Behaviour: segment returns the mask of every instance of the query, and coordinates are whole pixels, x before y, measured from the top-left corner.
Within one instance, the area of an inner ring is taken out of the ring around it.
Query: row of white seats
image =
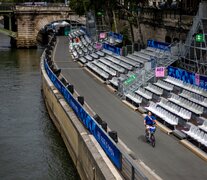
[[[203,123],[200,125],[198,127],[206,132],[207,132],[207,120],[205,119],[203,119]],[[201,119],[203,118],[201,117],[200,117]]]
[[[101,51],[107,55],[112,55],[114,53],[110,51],[103,48]]]
[[[82,42],[79,43],[75,45],[71,45],[73,44],[71,42],[69,48],[70,52],[72,52],[73,57],[76,59],[83,56],[84,54],[89,53],[95,51],[95,49],[90,45],[87,44],[87,42],[85,47],[82,43]]]
[[[169,98],[167,98],[171,101],[191,111],[191,112],[195,112],[194,113],[199,115],[203,114],[204,109],[203,107],[198,105],[198,104],[192,102],[182,97],[180,97],[180,96],[173,93],[170,95],[173,95]]]
[[[188,91],[188,89],[193,92],[200,94],[206,97],[207,97],[207,91],[200,87],[185,83],[184,84],[185,89],[187,89]]]
[[[153,95],[152,93],[148,91],[141,87],[139,89],[135,91],[136,93],[148,100],[151,100]]]
[[[156,115],[162,119],[166,122],[170,124],[176,126],[174,125],[178,125],[179,118],[176,116],[172,114],[166,110],[162,108],[157,106],[154,102],[150,102],[150,103],[149,107],[146,107],[146,109],[147,109],[152,112],[152,113]]]
[[[150,83],[149,82],[148,86],[145,87],[145,89],[146,89],[157,95],[159,95],[159,96],[163,94],[163,89],[154,85]]]
[[[207,107],[207,98],[204,97],[198,94],[188,91],[184,89],[180,94],[180,96],[184,97],[192,101],[205,107]]]
[[[93,52],[89,55],[94,59],[98,59],[100,57],[95,53]]]
[[[170,82],[170,83],[180,87],[187,90],[201,95],[205,97],[207,97],[207,91],[202,88],[200,88],[200,87],[185,83],[181,80],[179,79],[173,78],[175,77],[167,76],[167,78],[163,80],[167,81],[165,82]]]
[[[80,57],[79,60],[80,62],[84,64],[88,62],[87,61],[84,57]]]
[[[114,57],[114,58],[119,60],[119,63],[123,63],[122,62],[127,64],[128,65],[133,66],[131,67],[129,67],[131,68],[127,70],[132,70],[133,67],[137,67],[141,67],[142,60],[141,63],[139,63],[141,62],[137,60],[139,59],[134,60],[130,58],[125,57],[117,55],[116,55],[112,52],[108,50],[104,49],[100,50],[107,55]]]
[[[160,102],[158,104],[162,107],[175,114],[176,114],[182,118],[187,120],[191,119],[192,113],[189,111],[183,108],[182,108],[175,104],[171,102],[166,99],[162,98]]]
[[[140,96],[132,92],[130,92],[125,95],[125,96],[134,102],[138,104],[142,103],[143,98]]]
[[[117,75],[117,71],[116,71],[108,66],[104,64],[98,60],[94,60],[92,63],[94,64],[105,71],[106,72],[113,76],[116,76]]]
[[[171,84],[163,81],[162,80],[158,80],[155,84],[154,82],[155,85],[161,87],[163,89],[167,90],[168,91],[172,91],[174,87],[175,86]]]
[[[85,34],[85,32],[81,30],[77,30],[77,31],[72,32],[68,34],[69,38],[71,39],[76,37],[81,36]]]
[[[142,49],[141,52],[149,56],[155,57],[156,55],[156,53],[155,52],[144,49]]]
[[[134,68],[132,66],[126,63],[111,56],[110,55],[106,55],[105,58],[116,64],[117,64],[128,70],[132,70]]]
[[[152,51],[158,53],[159,54],[171,56],[171,55],[170,51],[162,50],[157,48],[147,47],[146,50]]]
[[[105,64],[114,69],[120,73],[124,73],[125,71],[125,69],[119,65],[114,63],[109,60],[105,58],[102,58],[102,57],[98,59],[99,61]]]
[[[117,59],[126,63],[132,66],[137,68],[141,66],[140,62],[135,61],[126,57],[112,54],[111,56],[112,56]]]
[[[85,34],[84,37],[86,41],[90,44],[92,42],[90,38]]]
[[[147,60],[137,56],[131,55],[133,54],[129,54],[126,56],[128,59],[132,59],[132,60],[142,64],[144,64]]]
[[[149,55],[144,54],[139,51],[135,51],[133,54],[135,58],[139,57],[140,58],[143,60],[143,63],[151,59]]]
[[[127,76],[124,74],[122,74],[118,77],[112,77],[111,81],[110,79],[109,82],[116,87],[118,87],[118,82],[121,81],[125,80]]]
[[[118,83],[119,79],[118,77],[111,77],[113,78],[109,80],[109,81],[113,86],[118,87]]]
[[[104,57],[106,55],[102,52],[100,51],[96,51],[98,52],[94,52],[101,57]]]
[[[104,56],[104,54],[102,52],[98,51],[97,52],[89,54],[85,55],[87,56],[83,56],[77,59],[79,60],[79,61],[84,64],[88,62],[89,61],[93,61],[93,59],[96,59],[100,56]]]
[[[89,62],[85,65],[91,69],[103,78],[105,79],[109,79],[109,74],[100,68],[98,67],[94,64],[90,62]]]
[[[85,55],[87,56],[84,56],[87,61],[93,61],[93,58],[89,55]]]
[[[183,87],[183,81],[179,79],[173,78],[175,77],[167,76],[168,77],[163,80],[167,82],[168,82],[177,86],[182,87]]]
[[[190,129],[188,131],[184,130],[181,131],[183,132],[198,142],[202,144],[207,147],[207,133],[204,133],[206,132],[200,130],[199,127],[196,126],[190,123],[189,122],[190,126]]]

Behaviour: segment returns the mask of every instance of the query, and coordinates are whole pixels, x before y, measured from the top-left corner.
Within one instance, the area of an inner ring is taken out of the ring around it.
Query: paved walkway
[[[98,81],[77,64],[79,63],[73,61],[68,50],[68,42],[66,37],[59,37],[54,58],[59,68],[62,68],[62,72],[68,81],[73,84],[75,88],[80,95],[84,96],[85,100],[102,119],[107,122],[110,129],[117,131],[119,136],[122,140],[136,155],[141,160],[158,174],[161,178],[166,179],[179,180],[177,179],[186,180],[196,180],[194,179],[203,180],[207,179],[207,163],[195,155],[183,146],[179,142],[175,137],[169,136],[158,130],[156,133],[156,147],[152,148],[149,144],[145,143],[143,133],[144,135],[143,117],[138,113],[133,111],[123,104],[118,97],[109,92],[105,85]]]

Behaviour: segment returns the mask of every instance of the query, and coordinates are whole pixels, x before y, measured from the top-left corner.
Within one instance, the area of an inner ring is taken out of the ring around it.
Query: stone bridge
[[[36,6],[31,6],[16,5],[14,6],[13,6],[8,9],[3,9],[5,10],[0,9],[0,15],[4,15],[4,28],[0,28],[0,32],[2,32],[7,35],[11,36],[11,40],[16,44],[17,48],[25,48],[36,47],[37,45],[37,36],[39,31],[45,27],[45,25],[49,24],[52,22],[60,20],[66,20],[72,22],[76,21],[77,22],[83,24],[85,24],[86,19],[75,14],[69,7],[64,5]]]

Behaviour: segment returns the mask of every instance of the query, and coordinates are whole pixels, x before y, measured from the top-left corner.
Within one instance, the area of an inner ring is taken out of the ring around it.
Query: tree
[[[89,8],[90,0],[70,0],[70,1],[69,5],[71,9],[75,11],[78,15],[84,15],[87,10],[89,10]]]

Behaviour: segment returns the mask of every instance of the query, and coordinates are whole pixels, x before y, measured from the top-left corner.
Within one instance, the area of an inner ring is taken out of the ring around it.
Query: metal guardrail
[[[13,12],[13,10],[14,6],[12,5],[10,5],[0,4],[0,12]]]

